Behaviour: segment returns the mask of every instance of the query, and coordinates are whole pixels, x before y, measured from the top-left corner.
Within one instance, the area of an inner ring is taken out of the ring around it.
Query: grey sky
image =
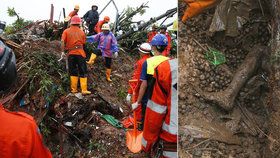
[[[57,20],[59,19],[60,11],[61,13],[60,21],[63,19],[62,10],[63,6],[66,10],[66,16],[73,10],[75,4],[79,4],[80,6],[79,16],[83,16],[91,7],[92,4],[95,4],[99,6],[98,11],[101,11],[105,5],[110,1],[108,0],[94,0],[96,1],[88,0],[79,0],[81,1],[73,0],[1,0],[0,11],[0,21],[6,21],[7,24],[11,24],[16,18],[8,17],[7,10],[8,7],[14,7],[21,17],[28,20],[42,20],[49,19],[50,13],[50,8],[51,4],[54,4],[54,19]],[[177,7],[177,0],[118,0],[114,0],[119,10],[119,13],[128,6],[135,7],[139,6],[143,3],[149,2],[148,4],[149,8],[146,9],[146,13],[142,16],[136,16],[134,20],[142,20],[147,21],[151,17],[155,17],[162,14],[167,10],[172,8]],[[101,19],[106,15],[110,16],[113,22],[115,18],[116,12],[112,3],[106,8],[106,9],[100,16]],[[174,16],[166,21],[165,24],[172,22],[177,17],[177,13]]]

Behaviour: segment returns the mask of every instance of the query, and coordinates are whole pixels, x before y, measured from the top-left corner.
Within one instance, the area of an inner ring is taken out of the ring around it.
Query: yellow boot
[[[76,76],[70,76],[71,89],[71,93],[76,93],[79,91],[77,91],[78,77]]]
[[[106,69],[106,77],[107,81],[112,82],[112,80],[110,78],[111,73],[111,69]]]
[[[93,65],[97,56],[93,53],[92,52],[89,60],[90,61],[86,62],[86,63],[90,65]]]
[[[80,77],[80,85],[82,90],[82,94],[84,95],[91,94],[91,92],[87,90],[87,78],[86,77],[84,78]]]

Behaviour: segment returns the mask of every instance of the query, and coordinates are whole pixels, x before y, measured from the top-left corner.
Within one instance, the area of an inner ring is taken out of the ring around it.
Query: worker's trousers
[[[70,76],[73,76],[86,77],[87,71],[87,67],[85,58],[79,55],[69,55],[68,59],[68,63]]]

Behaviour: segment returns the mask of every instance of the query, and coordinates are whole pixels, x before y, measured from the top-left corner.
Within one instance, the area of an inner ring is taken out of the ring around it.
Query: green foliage
[[[126,97],[126,90],[125,90],[122,88],[120,88],[117,93],[118,98],[121,98],[119,99],[124,100]]]
[[[43,136],[44,135],[46,137],[50,136],[48,135],[51,134],[51,132],[48,128],[44,123],[40,123],[40,130]]]
[[[24,58],[24,62],[27,63],[24,68],[26,72],[28,75],[28,79],[30,79],[31,83],[28,88],[29,93],[34,93],[35,91],[42,94],[47,102],[52,102],[55,98],[55,97],[66,93],[69,81],[68,75],[67,74],[62,65],[58,62],[57,63],[57,58],[54,54],[47,52],[34,52]]]
[[[5,29],[5,33],[7,34],[11,34],[16,31],[30,24],[31,22],[32,24],[32,21],[26,20],[22,19],[24,18],[19,17],[18,13],[16,12],[14,8],[11,8],[9,6],[7,12],[10,17],[17,17],[17,20],[13,23],[12,24],[7,26]]]

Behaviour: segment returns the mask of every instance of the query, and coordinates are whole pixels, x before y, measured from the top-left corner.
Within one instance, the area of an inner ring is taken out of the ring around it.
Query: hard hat
[[[70,22],[71,25],[76,24],[81,24],[81,18],[78,16],[76,15],[71,18],[71,24]]]
[[[152,46],[167,46],[168,45],[168,41],[167,37],[163,34],[158,34],[154,36],[150,43]]]
[[[102,25],[101,29],[102,31],[105,30],[110,30],[110,28],[109,24],[106,24],[106,23]]]
[[[10,48],[5,45],[4,44],[4,43],[0,41],[0,91],[4,91],[7,89],[16,81],[17,75],[16,65],[15,56],[13,52]]]
[[[94,7],[96,7],[96,10],[98,10],[98,6],[96,5],[92,5],[92,9]]]
[[[79,10],[80,9],[79,5],[75,5],[74,9]]]
[[[173,23],[173,30],[176,31],[178,30],[178,20],[176,19]]]
[[[167,30],[167,26],[166,25],[162,25],[161,24],[160,29],[164,29]]]
[[[153,24],[152,27],[153,29],[157,29],[158,27],[158,25],[157,24]]]
[[[142,43],[138,49],[139,51],[145,54],[149,54],[151,51],[151,45],[148,43]]]
[[[110,21],[110,17],[109,16],[105,16],[104,19],[105,22],[109,22]]]

